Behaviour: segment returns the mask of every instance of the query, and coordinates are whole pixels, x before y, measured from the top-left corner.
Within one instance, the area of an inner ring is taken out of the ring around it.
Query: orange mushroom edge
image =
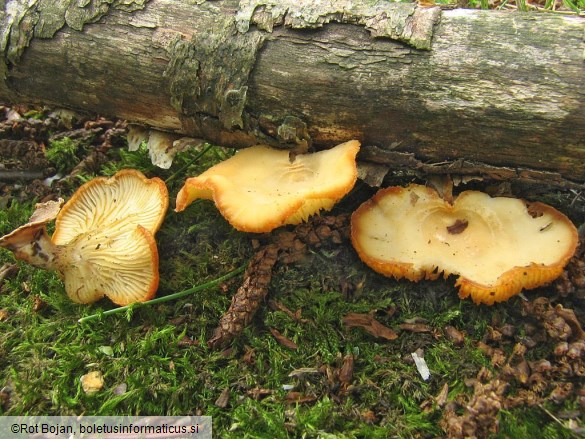
[[[425,186],[413,184],[407,187],[391,187],[380,190],[353,213],[351,221],[351,237],[353,246],[364,263],[381,274],[398,279],[405,278],[412,281],[433,280],[441,276],[455,275],[460,298],[471,297],[475,303],[491,305],[508,299],[524,289],[532,289],[549,283],[558,277],[575,252],[578,242],[578,231],[567,217],[552,207],[538,202],[530,203],[520,199],[504,197],[493,197],[478,191],[463,191],[451,204],[443,200],[435,190]]]
[[[285,224],[297,224],[322,210],[329,210],[352,189],[357,179],[357,169],[356,158],[360,145],[357,140],[351,140],[327,150],[306,154],[297,155],[292,158],[287,150],[279,150],[263,145],[259,145],[240,150],[232,157],[210,168],[198,176],[187,179],[177,196],[175,211],[181,212],[196,199],[209,199],[214,201],[219,211],[233,227],[240,231],[261,233],[270,231]]]
[[[153,297],[158,287],[159,279],[158,265],[159,261],[158,252],[154,236],[160,227],[168,207],[168,191],[163,181],[157,178],[148,179],[140,171],[125,169],[108,178],[104,177],[96,178],[82,185],[61,209],[62,200],[39,205],[28,223],[0,239],[0,245],[12,251],[16,258],[48,270],[56,270],[64,280],[66,293],[75,303],[92,303],[106,296],[119,306],[144,301]],[[55,231],[49,240],[46,230],[46,223],[56,218]]]

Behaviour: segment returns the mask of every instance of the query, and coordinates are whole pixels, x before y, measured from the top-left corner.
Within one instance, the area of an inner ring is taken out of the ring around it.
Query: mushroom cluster
[[[330,210],[334,205],[338,201],[351,190],[357,179],[356,156],[359,150],[360,144],[357,140],[352,140],[330,149],[310,154],[303,154],[292,157],[287,150],[278,150],[262,145],[247,148],[237,152],[234,156],[208,169],[199,176],[187,179],[177,196],[176,211],[181,212],[196,199],[212,199],[223,216],[238,230],[248,232],[267,232],[286,224],[298,224],[321,210]]]
[[[373,198],[362,204],[352,216],[351,227],[352,243],[361,259],[377,272],[397,279],[404,278],[414,281],[437,278],[442,274],[446,277],[451,274],[459,276],[456,282],[461,298],[471,297],[475,303],[491,304],[505,300],[525,289],[530,289],[550,282],[559,276],[574,253],[578,242],[578,231],[568,218],[550,206],[540,203],[527,203],[519,199],[500,197],[493,198],[482,192],[464,191],[451,204],[443,200],[434,189],[419,185],[405,187],[392,187],[380,190]]]
[[[154,236],[162,222],[168,206],[168,191],[163,181],[157,178],[148,179],[138,170],[122,170],[110,178],[96,178],[81,186],[61,210],[62,200],[38,204],[28,223],[0,238],[0,246],[12,251],[17,259],[23,260],[37,267],[57,271],[64,280],[66,292],[73,301],[80,303],[92,303],[106,295],[119,306],[147,300],[154,296],[159,283],[158,262],[158,252]],[[47,236],[46,224],[56,218],[55,231],[52,237]]]

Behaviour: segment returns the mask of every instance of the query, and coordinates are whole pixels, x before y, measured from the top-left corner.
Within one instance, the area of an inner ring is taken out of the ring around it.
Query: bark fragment
[[[272,33],[274,27],[282,25],[295,29],[311,29],[320,28],[331,22],[363,25],[374,37],[384,37],[407,43],[417,49],[430,49],[434,26],[438,21],[440,14],[440,8],[420,8],[414,3],[391,3],[381,0],[366,3],[347,0],[336,1],[326,0],[286,0],[282,1],[250,0],[240,1],[240,9],[236,18],[238,31],[247,32],[252,24],[261,29]]]

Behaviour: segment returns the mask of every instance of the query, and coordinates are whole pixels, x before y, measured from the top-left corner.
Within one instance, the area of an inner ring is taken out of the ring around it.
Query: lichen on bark
[[[258,31],[241,34],[236,31],[233,18],[217,16],[210,29],[195,33],[189,41],[183,39],[175,43],[170,49],[170,61],[164,73],[169,80],[172,106],[184,116],[200,116],[217,118],[224,129],[244,128],[243,114],[247,96],[247,84],[250,73],[255,63],[257,53],[266,37]]]
[[[369,1],[341,0],[343,1],[323,0],[242,0],[236,19],[238,31],[244,33],[248,31],[251,25],[255,25],[260,29],[271,32],[275,26],[283,25],[295,29],[319,28],[331,22],[362,25],[370,32],[373,37],[384,37],[403,42],[417,49],[429,50],[431,46],[434,26],[438,23],[440,16],[440,8],[422,8],[413,3],[391,3],[383,0]]]

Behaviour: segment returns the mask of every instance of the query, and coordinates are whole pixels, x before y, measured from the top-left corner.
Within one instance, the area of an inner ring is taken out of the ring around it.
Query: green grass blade
[[[167,296],[157,298],[144,302],[139,302],[113,309],[83,317],[78,320],[79,323],[83,323],[100,318],[100,317],[120,313],[130,313],[129,316],[138,307],[148,306],[165,302],[178,299],[202,290],[214,287],[227,280],[241,273],[245,270],[245,266],[243,266],[213,280]]]

